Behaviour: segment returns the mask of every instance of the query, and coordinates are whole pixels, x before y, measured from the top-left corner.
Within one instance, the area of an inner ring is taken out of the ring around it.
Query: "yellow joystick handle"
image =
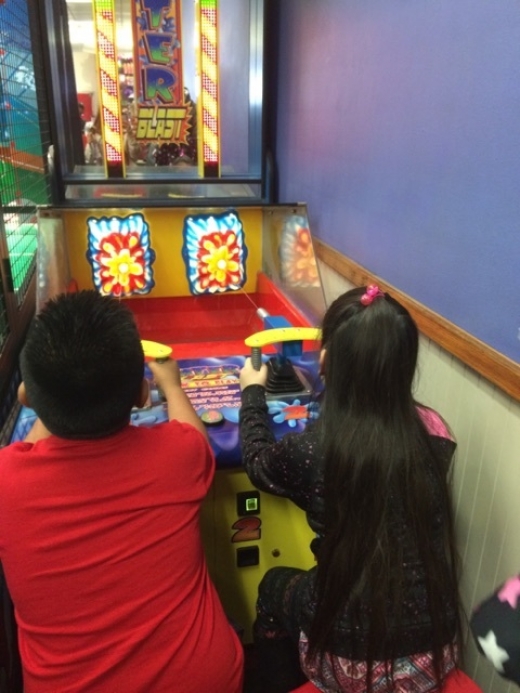
[[[310,327],[280,327],[261,331],[254,334],[245,339],[245,345],[249,347],[261,347],[278,342],[312,340],[317,341],[321,339],[321,329]]]
[[[297,327],[282,327],[270,329],[255,333],[246,338],[245,345],[252,348],[251,357],[253,366],[256,370],[260,370],[261,362],[261,348],[270,344],[291,341],[301,341],[305,340],[312,341],[319,341],[321,338],[321,328]]]
[[[168,359],[173,351],[171,347],[160,343],[148,340],[141,340],[141,343],[145,358],[148,358],[160,361]]]

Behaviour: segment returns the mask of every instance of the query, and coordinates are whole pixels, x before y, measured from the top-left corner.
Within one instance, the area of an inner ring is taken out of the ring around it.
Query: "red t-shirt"
[[[74,441],[51,437],[33,444],[18,442],[0,450],[0,557],[15,607],[26,693],[239,693],[242,689],[243,652],[239,640],[227,620],[207,570],[199,532],[199,509],[214,476],[214,459],[208,444],[195,428],[175,421],[147,429],[129,426],[117,434],[100,440]]]

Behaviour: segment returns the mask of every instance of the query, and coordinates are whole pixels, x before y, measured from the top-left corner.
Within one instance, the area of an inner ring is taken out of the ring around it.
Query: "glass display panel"
[[[325,311],[325,298],[313,245],[306,205],[300,204],[294,206],[278,205],[264,208],[262,244],[263,270],[266,274],[307,318],[312,323],[318,325]]]
[[[76,103],[59,104],[72,111],[65,126],[76,128],[76,136],[64,133],[59,142],[66,199],[121,197],[174,199],[227,197],[257,200],[262,198],[262,121],[263,0],[67,0],[68,25],[63,40],[68,40],[73,74],[68,77],[77,95]],[[55,58],[54,100],[58,106],[59,75],[67,69]]]

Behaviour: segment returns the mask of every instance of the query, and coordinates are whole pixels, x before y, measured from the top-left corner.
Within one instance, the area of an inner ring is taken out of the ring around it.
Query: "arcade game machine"
[[[56,154],[54,167],[60,199],[38,210],[37,308],[56,293],[92,288],[125,301],[134,312],[145,350],[158,344],[172,349],[181,369],[183,386],[207,428],[217,463],[216,479],[203,510],[202,527],[209,567],[227,613],[243,632],[244,643],[250,642],[258,583],[268,568],[279,565],[309,568],[315,563],[309,546],[313,536],[303,513],[292,502],[256,491],[242,468],[238,436],[239,372],[247,356],[269,363],[269,411],[275,436],[302,430],[317,413],[319,325],[325,306],[305,204],[279,205],[271,204],[269,174],[263,132],[263,46],[265,10],[263,0],[136,0],[132,3],[112,0],[93,0],[90,7],[97,86],[91,88],[96,117],[87,134],[100,145],[101,157],[90,163],[77,154],[77,134],[69,124],[78,120],[76,99],[69,99],[76,110],[56,109]],[[68,32],[52,15],[56,3],[44,3],[49,36],[54,38],[48,50],[53,84],[79,82],[80,76],[63,73],[68,63],[85,67],[85,57],[74,48],[74,33],[81,23],[81,40],[86,41],[85,2],[70,3]],[[153,390],[149,406],[132,414],[133,425],[153,426],[167,418],[161,393]],[[21,409],[11,440],[23,439],[35,416],[31,410]],[[51,48],[68,42],[72,49],[73,62],[60,60],[66,49],[53,53]],[[89,91],[85,84],[76,84],[77,93]]]

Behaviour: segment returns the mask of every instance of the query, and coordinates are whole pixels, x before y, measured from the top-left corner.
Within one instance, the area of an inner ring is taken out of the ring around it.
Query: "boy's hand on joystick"
[[[168,391],[174,388],[181,388],[181,379],[180,370],[177,361],[172,358],[160,359],[147,361],[147,364],[151,371],[155,382],[159,389],[167,396]]]
[[[177,361],[171,357],[166,359],[150,360],[147,364],[151,371],[157,386],[164,396],[166,400],[168,409],[168,418],[192,425],[200,431],[207,440],[207,434],[205,426],[197,414],[185,392],[182,387],[180,370]]]

